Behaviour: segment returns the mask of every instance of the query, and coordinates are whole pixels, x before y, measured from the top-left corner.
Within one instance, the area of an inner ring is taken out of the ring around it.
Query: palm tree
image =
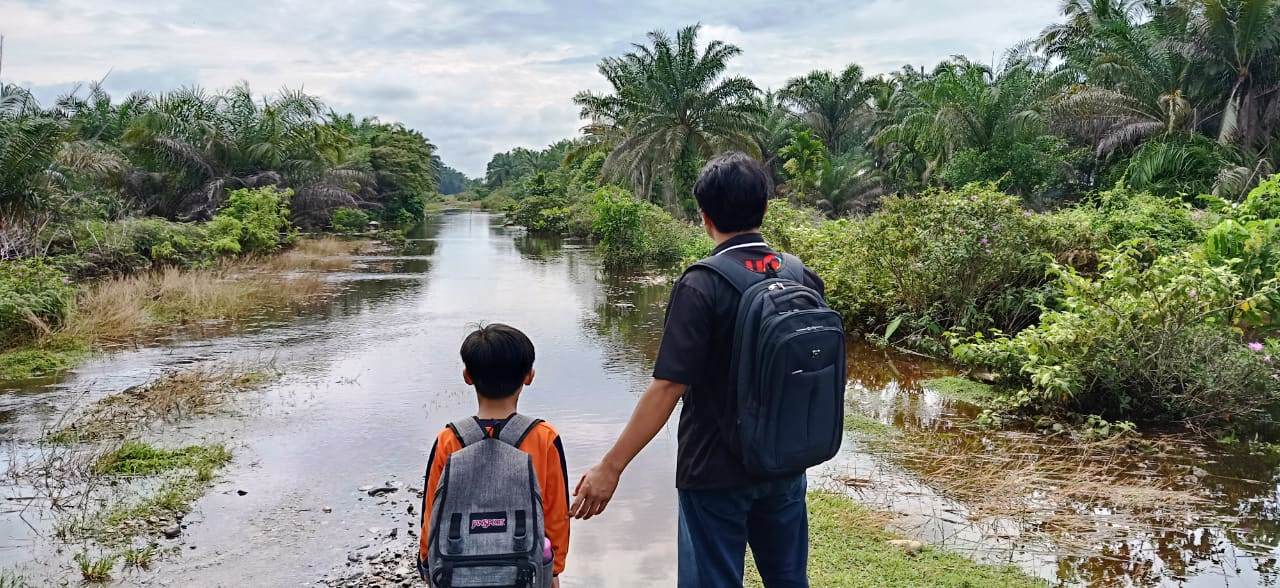
[[[747,78],[724,75],[729,61],[742,52],[738,47],[714,39],[702,51],[698,51],[699,24],[681,29],[674,39],[662,31],[650,32],[648,45],[634,45],[634,50],[621,57],[603,59],[598,68],[614,89],[612,94],[579,93],[574,99],[581,109],[581,116],[589,121],[583,133],[614,145],[605,163],[604,173],[610,178],[630,181],[639,195],[652,196],[654,184],[661,183],[663,200],[669,209],[676,210],[680,194],[686,193],[696,172],[697,161],[727,149],[743,149],[759,157],[759,149],[752,137],[757,133],[759,110],[757,86]]]
[[[844,153],[851,147],[862,142],[863,138],[856,135],[857,131],[865,129],[874,119],[868,102],[875,95],[877,81],[873,79],[864,79],[862,67],[851,63],[838,76],[829,71],[814,71],[804,76],[789,80],[780,93],[782,100],[794,110],[797,116],[809,126],[832,153]]]
[[[790,141],[796,125],[795,117],[783,106],[779,93],[772,91],[766,91],[757,97],[757,107],[759,118],[755,134],[753,138],[760,153],[762,162],[769,168],[773,175],[776,184],[783,180],[778,154]]]
[[[929,75],[921,77],[914,71],[904,72],[902,89],[896,93],[890,106],[892,122],[880,130],[872,139],[873,144],[890,158],[905,157],[924,161],[889,162],[887,167],[900,173],[916,174],[920,183],[927,184],[935,173],[957,152],[964,149],[988,150],[997,146],[1029,141],[1048,132],[1043,110],[1045,98],[1054,94],[1061,81],[1060,76],[1052,73],[1044,60],[1015,51],[997,71],[959,56],[941,64]]]

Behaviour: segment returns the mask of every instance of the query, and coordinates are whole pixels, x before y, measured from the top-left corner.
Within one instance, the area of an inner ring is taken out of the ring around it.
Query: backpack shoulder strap
[[[488,435],[475,419],[469,417],[449,424],[448,426],[454,433],[463,447],[468,446],[486,438]]]
[[[543,421],[539,419],[532,418],[522,414],[516,413],[509,418],[502,426],[498,434],[497,439],[514,447],[519,448],[522,442],[535,427]]]
[[[805,265],[798,257],[789,253],[779,253],[782,263],[781,267],[779,271],[779,276],[800,284],[804,284],[804,273]]]
[[[695,268],[705,268],[719,275],[728,281],[739,293],[743,293],[753,285],[762,280],[764,276],[749,269],[731,258],[719,255],[712,255],[695,263],[685,272],[687,273]]]
[[[770,276],[753,271],[731,258],[720,255],[706,257],[692,265],[686,273],[696,267],[705,268],[718,274],[731,283],[740,293],[744,293],[753,285]],[[781,266],[776,276],[802,284],[804,283],[804,263],[797,257],[788,253],[777,253],[781,261]]]

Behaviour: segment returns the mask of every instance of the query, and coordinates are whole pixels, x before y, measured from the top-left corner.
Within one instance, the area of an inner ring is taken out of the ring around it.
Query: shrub
[[[69,316],[74,304],[75,290],[61,270],[46,260],[39,258],[0,261],[0,349],[10,348],[32,340],[61,326]]]
[[[134,218],[114,221],[92,220],[69,223],[53,245],[53,254],[67,256],[63,268],[78,278],[126,274],[145,269],[156,263],[187,267],[199,265],[209,260],[212,256],[205,227],[195,223],[179,223],[157,218]]]
[[[272,187],[254,189],[242,189],[229,192],[226,204],[208,224],[213,249],[220,254],[263,252],[274,250],[292,241],[295,235],[290,226],[288,203],[293,193],[290,189],[280,190]]]
[[[365,231],[368,227],[370,220],[368,215],[363,210],[352,208],[339,208],[333,211],[330,220],[331,227],[336,231],[344,233],[356,233]]]
[[[1162,257],[1147,266],[1136,251],[1122,251],[1109,257],[1095,280],[1062,265],[1053,268],[1063,295],[1057,309],[1044,312],[1039,324],[1010,337],[997,333],[990,338],[978,334],[956,345],[952,355],[962,363],[989,367],[1007,375],[1018,392],[1008,399],[1013,408],[1052,412],[1060,410],[1142,421],[1184,421],[1195,425],[1267,420],[1266,411],[1277,398],[1277,380],[1269,357],[1248,347],[1231,325],[1239,308],[1250,300],[1242,295],[1239,278],[1227,268],[1216,267],[1189,252]]]
[[[691,257],[698,257],[710,251],[710,240],[695,227],[674,218],[657,206],[637,199],[624,189],[606,185],[593,193],[591,206],[592,233],[598,240],[598,247],[606,266],[613,268],[629,268],[670,264]]]
[[[564,233],[568,227],[570,214],[569,202],[563,196],[548,194],[530,196],[512,203],[507,210],[507,219],[510,223],[525,227],[531,232],[540,233]]]
[[[893,323],[900,339],[913,346],[926,345],[945,330],[972,332],[994,327],[1014,331],[1035,319],[1049,253],[1038,216],[1023,210],[1016,198],[994,191],[990,186],[972,185],[958,191],[934,190],[919,195],[886,198],[882,209],[861,220],[840,219],[809,227],[806,214],[773,203],[765,228],[771,242],[800,256],[826,281],[828,302],[843,314],[854,329],[876,332]]]

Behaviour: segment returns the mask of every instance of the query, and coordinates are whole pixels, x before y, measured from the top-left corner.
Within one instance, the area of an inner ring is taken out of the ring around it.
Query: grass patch
[[[55,533],[64,540],[91,538],[106,546],[130,545],[138,534],[156,535],[179,522],[191,509],[193,503],[204,494],[216,471],[231,460],[231,453],[221,445],[191,446],[174,450],[158,449],[139,442],[128,442],[118,449],[101,457],[94,465],[94,472],[102,476],[121,477],[158,476],[157,484],[147,485],[137,499],[121,501],[99,512],[79,514],[59,522]],[[148,554],[126,552],[121,555],[138,559]]]
[[[369,248],[372,243],[367,240],[343,239],[331,236],[302,239],[289,250],[283,253],[263,258],[260,262],[263,267],[278,271],[336,271],[348,269],[354,264],[351,257]]]
[[[983,565],[959,555],[928,547],[912,556],[903,549],[886,542],[900,538],[884,530],[885,519],[847,497],[830,493],[812,492],[808,498],[810,534],[809,573],[811,585],[827,588],[997,588],[1046,587],[1047,583],[1031,577],[1013,567]],[[764,586],[750,561],[745,586],[758,587]]]
[[[158,548],[154,545],[147,545],[149,546],[139,548],[135,547],[128,548],[122,551],[120,555],[123,559],[125,568],[130,569],[147,570],[151,568],[158,554]]]
[[[16,381],[48,376],[64,371],[73,367],[88,354],[89,345],[81,339],[65,336],[53,336],[38,344],[18,348],[0,353],[0,381]]]
[[[876,419],[859,413],[851,412],[847,412],[844,418],[844,430],[856,433],[869,437],[884,437],[893,435],[896,431],[894,427],[884,423]]]
[[[74,556],[74,560],[78,565],[83,581],[87,583],[104,583],[111,580],[111,573],[115,565],[116,560],[116,556],[106,556],[99,558],[95,558],[82,551]]]
[[[985,405],[997,396],[993,386],[959,376],[947,376],[923,381],[921,385],[926,389],[934,391],[951,399],[979,406]]]
[[[226,464],[231,458],[230,452],[223,446],[219,444],[205,446],[191,446],[170,450],[157,448],[139,441],[127,441],[117,449],[101,456],[95,463],[94,472],[100,475],[141,476],[159,474],[181,468],[187,468],[197,471],[197,479],[200,472],[211,471]]]
[[[32,585],[28,583],[24,576],[8,570],[0,570],[0,588],[30,588]]]
[[[138,428],[150,422],[179,420],[192,415],[209,413],[219,407],[234,394],[252,389],[272,379],[277,374],[269,368],[251,369],[233,366],[229,367],[205,367],[169,373],[146,385],[136,387],[102,398],[71,422],[49,433],[46,437],[47,441],[57,443],[127,438],[133,435]]]

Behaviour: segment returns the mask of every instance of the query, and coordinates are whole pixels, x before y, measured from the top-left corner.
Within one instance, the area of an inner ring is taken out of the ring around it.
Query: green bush
[[[1066,266],[1053,268],[1063,295],[1056,309],[1043,313],[1038,324],[1015,335],[976,336],[957,342],[952,354],[960,363],[989,367],[1007,376],[1009,386],[1018,390],[1006,399],[1012,408],[1042,412],[1064,411],[1141,421],[1182,421],[1196,424],[1253,423],[1267,420],[1267,412],[1278,396],[1276,373],[1261,344],[1247,345],[1233,326],[1240,308],[1252,300],[1241,292],[1239,278],[1227,268],[1213,265],[1190,252],[1161,257],[1148,265],[1137,251],[1124,251],[1110,255],[1097,279],[1084,276]]]
[[[683,259],[704,255],[710,251],[710,240],[697,228],[674,218],[657,206],[637,199],[624,189],[606,185],[593,193],[591,212],[593,236],[598,240],[598,247],[607,268],[632,268],[672,264]]]
[[[338,208],[332,212],[330,223],[331,227],[336,231],[344,233],[357,233],[365,231],[368,227],[370,220],[369,216],[363,210],[352,208]]]
[[[68,256],[63,268],[78,278],[83,278],[111,274],[125,274],[145,269],[155,263],[160,263],[185,267],[198,266],[214,256],[208,245],[208,236],[203,225],[195,223],[180,223],[149,217],[113,221],[93,220],[73,222],[64,227],[63,236],[55,241],[52,254]]]
[[[912,346],[928,346],[946,330],[973,332],[995,327],[1013,331],[1033,321],[1044,295],[1045,270],[1050,252],[1039,216],[1023,210],[1016,198],[998,192],[989,186],[973,185],[957,191],[935,190],[918,195],[887,198],[880,210],[861,220],[843,219],[810,225],[810,213],[775,202],[765,220],[766,236],[777,246],[797,254],[827,282],[828,302],[842,313],[854,329],[882,334],[890,324],[897,338]]]
[[[531,232],[538,233],[564,233],[568,227],[571,210],[567,199],[560,195],[550,194],[530,196],[512,203],[507,210],[507,219],[510,223],[525,227]]]
[[[295,233],[289,221],[288,203],[293,194],[291,189],[280,190],[272,186],[255,189],[241,189],[230,192],[225,205],[208,224],[212,250],[219,254],[254,253],[271,251],[289,243],[294,239]]]
[[[61,326],[71,313],[75,298],[75,289],[62,271],[47,260],[40,258],[0,261],[0,349],[6,349],[34,340],[43,333]]]

